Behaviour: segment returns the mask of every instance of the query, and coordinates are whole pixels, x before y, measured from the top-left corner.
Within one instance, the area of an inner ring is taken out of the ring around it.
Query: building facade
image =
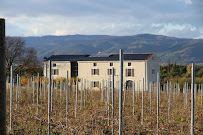
[[[93,88],[98,88],[100,83],[104,80],[105,81],[109,79],[112,75],[112,68],[114,68],[114,76],[115,82],[118,82],[120,78],[119,79],[120,73],[120,69],[119,54],[99,54],[95,55],[53,55],[45,60],[44,63],[44,75],[45,77],[49,77],[49,60],[53,61],[52,62],[52,78],[57,79],[55,78],[67,77],[67,72],[69,77],[74,77],[78,76],[78,78],[83,79],[84,79],[89,82],[89,85]],[[133,81],[138,84],[142,87],[143,78],[144,78],[146,90],[149,87],[149,83],[156,83],[157,81],[157,73],[160,73],[160,60],[156,54],[152,53],[126,53],[128,54],[124,54],[123,71],[123,80],[126,84],[126,86],[131,86]]]

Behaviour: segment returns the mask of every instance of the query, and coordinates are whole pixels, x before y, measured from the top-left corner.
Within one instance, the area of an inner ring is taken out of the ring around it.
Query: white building
[[[91,87],[99,87],[99,82],[102,82],[102,80],[108,80],[109,77],[112,73],[112,68],[116,69],[115,70],[115,82],[119,81],[120,70],[119,55],[120,54],[97,54],[95,55],[53,55],[48,58],[44,61],[44,75],[45,77],[49,77],[49,60],[53,61],[52,62],[52,76],[54,79],[63,77],[66,78],[67,76],[67,72],[68,70],[69,77],[74,77],[78,76],[78,78],[83,79],[85,79],[89,81],[91,85]],[[123,74],[123,81],[127,83],[129,85],[131,85],[132,81],[138,82],[141,84],[143,81],[143,77],[145,80],[146,84],[146,88],[148,88],[148,84],[151,82],[152,83],[156,83],[157,79],[157,73],[160,73],[160,60],[156,54],[152,53],[126,53],[125,55],[124,53]]]

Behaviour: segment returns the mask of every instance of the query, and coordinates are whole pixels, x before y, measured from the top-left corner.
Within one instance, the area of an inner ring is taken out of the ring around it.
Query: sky
[[[1,0],[0,5],[0,18],[6,18],[6,36],[33,36],[56,35],[72,35],[76,34],[93,35],[115,35],[119,36],[130,35],[134,35],[146,33],[159,35],[163,35],[182,38],[203,38],[203,0]]]

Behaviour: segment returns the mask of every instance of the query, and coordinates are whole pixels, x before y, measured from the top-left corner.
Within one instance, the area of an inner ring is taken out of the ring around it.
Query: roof
[[[47,59],[47,60],[58,61],[118,61],[119,59],[119,54],[95,54],[97,55],[93,54],[95,55],[89,54],[86,54],[82,55],[53,55],[48,58]],[[155,53],[127,53],[125,54],[124,55],[124,60],[147,60]]]

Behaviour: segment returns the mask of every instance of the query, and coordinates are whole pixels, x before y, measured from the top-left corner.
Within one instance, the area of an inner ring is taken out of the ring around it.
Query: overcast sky
[[[71,35],[75,34],[98,35],[133,35],[146,33],[171,36],[175,37],[194,38],[203,38],[203,0],[1,0],[0,5],[0,18],[6,18],[6,36],[32,36],[55,35]]]

